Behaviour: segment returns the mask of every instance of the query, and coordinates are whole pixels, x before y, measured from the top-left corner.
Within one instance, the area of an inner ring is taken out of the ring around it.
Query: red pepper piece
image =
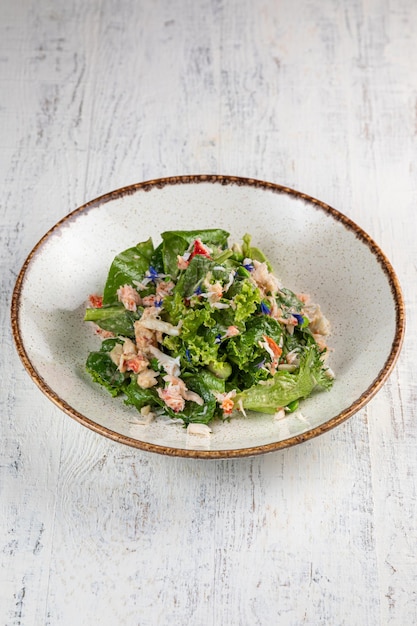
[[[102,296],[101,296],[93,294],[89,296],[89,301],[90,305],[94,308],[102,308],[103,304],[103,300]]]
[[[198,238],[194,242],[193,251],[192,251],[188,260],[191,261],[191,260],[194,256],[199,255],[206,257],[210,259],[211,258],[209,253],[206,247]]]

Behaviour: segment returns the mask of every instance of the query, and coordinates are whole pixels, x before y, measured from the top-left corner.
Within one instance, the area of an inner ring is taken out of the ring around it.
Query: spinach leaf
[[[109,271],[103,294],[103,304],[113,304],[118,302],[117,291],[121,286],[127,284],[132,285],[134,281],[141,281],[149,267],[154,250],[152,239],[150,237],[148,240],[137,245],[122,252],[115,257]]]
[[[134,322],[139,319],[141,315],[140,312],[134,312],[126,310],[122,304],[110,306],[105,306],[101,308],[87,308],[85,312],[84,321],[90,321],[96,323],[100,328],[111,332],[116,335],[120,335],[132,338],[135,334],[134,329]]]
[[[198,374],[199,380],[204,383],[211,392],[222,393],[225,391],[225,380],[217,376],[213,372],[206,368],[202,368]],[[214,362],[213,365],[214,368]]]
[[[124,391],[126,395],[125,404],[134,406],[139,412],[145,405],[151,405],[152,407],[159,406],[163,406],[163,402],[158,395],[154,388],[142,389],[137,383],[135,378],[132,378],[130,384],[125,387]]]
[[[180,277],[177,283],[174,291],[180,294],[183,298],[187,298],[191,297],[204,280],[209,270],[213,265],[213,261],[206,257],[198,255],[192,259],[187,268]]]
[[[276,299],[278,306],[284,309],[287,308],[293,310],[291,311],[300,312],[303,306],[303,304],[295,294],[290,290],[286,288],[281,288],[277,295]]]
[[[217,405],[216,400],[211,391],[208,385],[209,377],[206,375],[197,374],[186,378],[186,382],[188,389],[198,394],[204,401],[204,405],[199,405],[194,402],[186,401],[184,409],[181,413],[174,414],[174,417],[181,418],[186,426],[190,423],[201,423],[206,424],[210,422],[214,417]]]
[[[175,279],[178,273],[177,260],[177,255],[182,256],[191,244],[198,238],[206,245],[213,245],[222,248],[226,247],[229,233],[220,229],[209,229],[205,230],[179,231],[169,231],[162,233],[163,249],[162,253],[165,273],[169,274]]]
[[[163,250],[163,246],[162,242],[161,242],[154,251],[152,255],[150,260],[150,264],[154,269],[157,273],[164,273]]]
[[[100,351],[91,352],[87,358],[86,367],[87,372],[90,374],[94,381],[105,387],[113,397],[119,395],[124,389],[126,379],[124,374],[120,372],[115,364],[109,355],[110,351],[118,341],[116,338],[102,343]]]

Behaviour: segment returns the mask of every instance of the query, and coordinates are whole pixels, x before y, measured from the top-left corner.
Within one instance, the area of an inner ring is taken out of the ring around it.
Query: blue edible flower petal
[[[160,276],[160,275],[157,271],[153,266],[149,266],[149,269],[146,275],[151,281],[155,283],[156,281]]]
[[[271,309],[263,302],[261,302],[261,312],[264,314],[269,315],[271,313]]]
[[[196,289],[194,290],[194,294],[197,295],[201,295],[202,291],[201,285],[198,285]]]
[[[191,354],[189,349],[187,348],[185,351],[185,355],[188,361],[191,362]]]
[[[304,317],[302,315],[294,313],[292,313],[293,317],[295,317],[297,320],[299,325],[302,325],[304,322]]]
[[[243,264],[243,266],[246,270],[250,272],[254,270],[254,265],[251,263],[245,263],[247,264]]]
[[[222,337],[222,335],[220,334],[218,334],[215,339],[214,342],[217,344],[221,343]]]

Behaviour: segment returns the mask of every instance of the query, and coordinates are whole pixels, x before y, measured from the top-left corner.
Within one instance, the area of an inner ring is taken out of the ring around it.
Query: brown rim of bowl
[[[208,175],[201,174],[169,177],[151,180],[131,185],[112,191],[86,203],[68,214],[47,231],[28,255],[20,271],[13,291],[11,307],[11,318],[12,332],[19,357],[30,376],[43,393],[67,415],[99,434],[118,442],[146,451],[171,456],[205,459],[220,459],[253,456],[283,449],[311,439],[332,429],[346,420],[365,406],[381,388],[391,373],[400,354],[405,332],[405,305],[399,282],[391,264],[383,252],[370,236],[355,223],[340,212],[321,201],[288,187],[251,178],[239,177],[227,175]],[[39,374],[28,357],[21,335],[19,323],[20,300],[26,272],[33,258],[46,240],[65,223],[79,214],[122,196],[141,190],[145,192],[171,185],[207,183],[255,187],[278,193],[290,195],[303,200],[322,210],[341,223],[367,245],[377,259],[388,279],[396,308],[396,330],[390,353],[384,365],[373,382],[354,403],[322,425],[299,435],[274,443],[244,448],[219,450],[193,450],[163,446],[140,441],[118,433],[96,423],[77,411],[56,394]]]

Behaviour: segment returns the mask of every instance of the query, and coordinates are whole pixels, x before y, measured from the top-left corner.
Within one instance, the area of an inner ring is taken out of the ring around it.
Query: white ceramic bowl
[[[364,406],[381,387],[392,370],[401,348],[404,332],[404,305],[398,281],[388,260],[366,233],[342,214],[322,202],[285,187],[252,179],[199,175],[153,180],[117,190],[88,203],[69,214],[45,234],[29,255],[17,279],[12,302],[12,327],[17,350],[30,376],[46,395],[67,414],[93,430],[119,442],[145,450],[164,454],[198,458],[225,458],[258,454],[294,445],[320,434],[339,424]],[[209,440],[187,435],[185,429],[170,421],[156,420],[146,427],[134,423],[135,409],[125,406],[122,399],[112,399],[103,388],[92,382],[84,368],[87,353],[101,343],[83,319],[88,294],[102,291],[110,264],[117,253],[151,236],[156,244],[162,231],[174,229],[218,228],[231,232],[230,242],[239,241],[246,232],[252,233],[253,242],[267,254],[283,284],[295,291],[310,293],[332,323],[330,365],[337,377],[332,391],[318,393],[302,403],[301,411],[278,421],[270,415],[256,414],[234,418],[228,423],[215,423]]]

